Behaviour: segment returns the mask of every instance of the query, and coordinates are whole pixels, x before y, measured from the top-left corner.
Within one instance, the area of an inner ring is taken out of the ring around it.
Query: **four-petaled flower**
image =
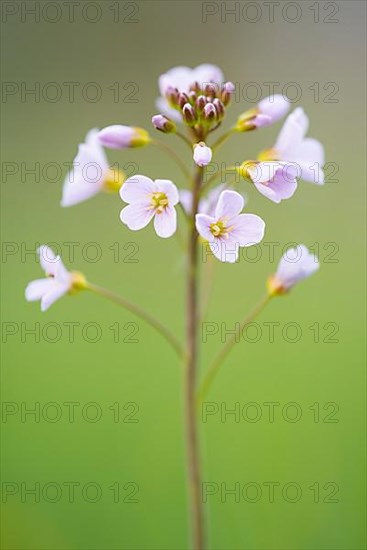
[[[287,292],[297,283],[308,277],[314,273],[319,269],[319,262],[317,257],[309,251],[305,245],[299,245],[295,248],[288,249],[282,257],[279,263],[276,273],[268,279],[268,286],[269,294],[273,296],[283,294]]]
[[[85,279],[82,274],[75,272],[69,272],[65,267],[60,257],[55,255],[51,248],[45,245],[41,245],[38,250],[41,265],[46,274],[46,278],[35,280],[28,284],[25,291],[25,296],[27,301],[34,301],[41,300],[41,310],[44,312],[56,301],[66,294],[72,291],[85,288]]]
[[[275,203],[279,203],[283,200],[292,197],[297,188],[297,182],[298,170],[296,165],[283,162],[273,161],[264,162],[244,163],[239,169],[240,173],[245,177],[249,177],[252,181],[259,192],[266,197]]]
[[[121,171],[110,168],[106,155],[99,141],[97,128],[89,131],[84,142],[79,145],[78,153],[73,162],[73,167],[66,176],[64,183],[61,204],[65,208],[83,202],[104,190],[109,191],[115,191],[119,189],[124,179],[124,175]]]
[[[244,206],[244,199],[237,191],[224,190],[220,196],[215,211],[214,216],[200,213],[196,215],[196,228],[200,235],[209,242],[209,245],[213,253],[220,261],[233,263],[237,261],[239,253],[239,247],[247,247],[258,243],[263,239],[265,228],[265,223],[259,216],[251,214],[241,214]]]
[[[177,224],[177,214],[174,207],[179,201],[179,195],[176,186],[169,180],[158,179],[154,181],[147,177],[142,175],[137,175],[126,180],[120,191],[120,195],[123,201],[129,203],[121,212],[120,217],[121,221],[127,225],[132,230],[138,230],[144,228],[154,218],[154,227],[158,236],[165,238],[172,236],[175,233]]]
[[[277,138],[275,145],[270,149],[263,152],[260,156],[261,159],[272,160],[276,160],[293,163],[298,166],[298,177],[310,182],[322,185],[324,182],[324,176],[323,167],[325,163],[324,153],[324,149],[322,145],[318,140],[311,138],[306,138],[309,123],[309,119],[301,107],[298,107],[288,116]]]

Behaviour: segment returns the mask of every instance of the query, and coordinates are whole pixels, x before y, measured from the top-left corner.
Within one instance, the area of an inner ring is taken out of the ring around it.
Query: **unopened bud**
[[[224,110],[224,106],[222,102],[222,101],[217,98],[215,100],[214,98],[213,105],[215,106],[217,113],[218,118],[220,121],[223,117],[225,112]]]
[[[139,147],[146,145],[151,141],[148,132],[142,128],[119,125],[113,125],[106,127],[99,131],[98,136],[99,142],[104,146],[113,149],[119,149]]]
[[[217,112],[215,106],[214,107],[213,103],[207,103],[204,108],[204,115],[206,120],[212,122],[210,121],[214,121],[217,117]]]
[[[179,92],[177,88],[172,87],[168,87],[165,94],[166,98],[168,102],[171,106],[176,106],[178,101]]]
[[[204,142],[198,142],[200,143],[194,145],[194,149],[193,158],[195,163],[199,166],[204,167],[202,166],[207,166],[210,162],[212,158],[212,152],[211,148],[207,146]]]
[[[157,114],[152,117],[152,123],[155,128],[160,131],[164,133],[172,133],[176,132],[176,126],[174,122],[163,115],[161,114]]]
[[[193,108],[190,103],[186,103],[183,107],[182,110],[182,114],[184,121],[190,125],[196,122],[196,114],[194,109]]]
[[[198,96],[195,103],[196,109],[200,112],[202,112],[207,102],[207,100],[204,95],[199,95],[201,96]]]
[[[179,108],[183,108],[186,103],[190,103],[189,96],[185,93],[180,93],[177,100],[178,104],[181,107]]]
[[[229,104],[231,100],[231,96],[235,90],[235,85],[231,82],[226,82],[223,86],[221,95],[221,99],[225,107]]]

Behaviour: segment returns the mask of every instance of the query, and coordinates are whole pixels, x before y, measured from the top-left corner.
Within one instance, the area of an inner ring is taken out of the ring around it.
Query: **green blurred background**
[[[181,337],[184,326],[184,261],[176,239],[158,240],[150,228],[133,234],[119,222],[120,201],[116,195],[101,195],[81,205],[62,210],[59,206],[62,182],[78,145],[90,128],[120,122],[150,128],[150,117],[154,114],[158,75],[176,65],[218,64],[228,78],[243,88],[250,82],[258,83],[265,97],[267,82],[279,82],[278,93],[286,83],[297,83],[303,96],[293,105],[303,105],[311,120],[309,134],[325,143],[327,160],[339,166],[334,181],[320,187],[301,182],[294,198],[277,206],[248,187],[249,209],[267,220],[266,242],[276,242],[275,263],[287,242],[318,243],[321,271],[285,298],[274,300],[258,321],[261,332],[258,342],[241,341],[225,364],[208,398],[219,410],[255,402],[262,415],[257,423],[213,413],[202,426],[204,479],[219,491],[208,497],[211,547],[217,549],[365,549],[364,315],[365,185],[365,3],[360,1],[322,2],[279,2],[271,23],[266,3],[243,2],[101,2],[79,2],[71,23],[65,3],[39,2],[40,21],[21,10],[35,2],[3,2],[3,80],[14,95],[3,95],[2,268],[3,353],[2,370],[3,407],[14,414],[3,415],[3,457],[3,506],[3,549],[188,549],[182,407],[182,372],[174,354],[150,328],[116,306],[88,294],[63,299],[43,315],[38,304],[25,303],[24,287],[42,274],[33,254],[24,254],[38,243],[59,243],[67,266],[83,271],[90,280],[120,293],[159,315]],[[264,293],[265,278],[276,268],[264,246],[260,260],[223,265],[216,261],[207,321],[232,328]],[[151,148],[109,154],[110,161],[153,177],[170,178],[182,187],[186,185],[173,162]],[[235,137],[222,148],[219,160],[240,161],[271,145],[281,125]],[[250,485],[249,498],[224,497],[222,487],[242,487],[256,482],[263,492],[257,503]],[[202,345],[202,373],[221,344],[219,331]],[[288,482],[297,483],[303,493],[297,502],[288,502],[281,491]],[[303,416],[294,423],[281,416],[284,404],[295,402]],[[281,335],[286,323],[296,323],[303,334],[292,344]],[[226,125],[252,103],[244,100],[232,105]],[[40,502],[22,493],[22,482],[28,489],[40,483]],[[52,81],[62,88],[62,97],[52,103],[52,88],[42,91]],[[35,86],[40,85],[39,101],[16,90]],[[81,88],[92,81],[86,93],[101,90],[100,100],[87,100]],[[279,483],[273,504],[269,501],[266,482]],[[77,82],[74,101],[69,101],[65,82]],[[76,482],[75,501],[71,503],[65,483]],[[272,343],[265,322],[279,322]],[[270,423],[267,402],[277,402],[275,420]],[[191,161],[177,139],[162,136]],[[74,423],[69,421],[67,403],[76,402]],[[40,419],[20,412],[39,405]],[[41,335],[39,341],[25,331],[38,325]],[[73,262],[65,243],[77,241]],[[102,257],[93,263],[95,251],[88,243],[97,243]],[[76,323],[74,343],[68,338],[69,323]],[[95,334],[92,323],[99,323],[100,339],[92,344]],[[39,163],[41,176],[24,173]],[[320,484],[320,503],[310,488]],[[48,163],[56,163],[59,169],[41,172]],[[333,343],[326,337],[338,326]],[[119,503],[111,486],[120,487]],[[226,14],[224,9],[237,9],[237,16]],[[319,326],[319,342],[315,342],[314,327]],[[96,486],[103,493],[93,502]],[[203,10],[214,12],[203,22]],[[103,416],[92,423],[96,409]],[[121,418],[115,418],[118,402]],[[119,82],[120,98],[114,97]]]

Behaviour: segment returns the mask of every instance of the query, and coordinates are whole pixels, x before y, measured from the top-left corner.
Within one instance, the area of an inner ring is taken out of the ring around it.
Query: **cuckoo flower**
[[[277,160],[287,162],[291,162],[297,165],[299,169],[298,176],[307,181],[322,185],[324,182],[324,173],[322,169],[325,162],[323,145],[317,140],[306,136],[309,124],[309,120],[303,109],[299,107],[294,110],[287,118],[278,136],[274,147],[261,153],[259,157],[262,160]]]
[[[120,191],[120,195],[123,201],[130,203],[121,212],[120,217],[121,221],[127,225],[131,230],[138,230],[147,226],[150,221],[154,218],[154,227],[158,236],[165,238],[172,236],[175,233],[177,224],[177,214],[174,207],[179,201],[178,191],[175,185],[169,180],[158,179],[154,181],[147,177],[142,175],[136,175],[126,180]]]
[[[217,66],[209,64],[202,64],[193,69],[185,66],[179,66],[171,69],[159,77],[159,87],[161,96],[157,101],[157,106],[161,112],[177,122],[182,121],[182,117],[175,109],[171,107],[170,102],[168,98],[171,90],[176,90],[181,93],[189,93],[191,86],[198,84],[201,89],[205,84],[212,83],[219,87],[223,81],[223,73]]]
[[[146,145],[150,142],[150,138],[148,132],[141,128],[122,125],[112,125],[106,127],[99,131],[98,136],[99,142],[104,146],[111,149],[121,149],[139,147]]]
[[[79,145],[78,153],[73,162],[73,167],[66,176],[64,183],[61,204],[61,206],[66,207],[80,203],[90,198],[104,190],[114,191],[119,189],[124,179],[123,172],[110,168],[107,158],[98,138],[98,129],[93,129],[87,135],[84,143]]]
[[[41,265],[46,274],[46,278],[32,281],[26,286],[25,295],[27,301],[34,301],[41,300],[41,310],[45,311],[56,301],[69,292],[84,289],[86,282],[84,277],[81,273],[67,271],[60,257],[55,255],[53,251],[47,245],[42,245],[38,250]]]
[[[262,127],[268,126],[276,122],[281,118],[286,115],[290,108],[290,104],[287,98],[280,94],[276,94],[265,98],[259,102],[256,108],[248,110],[239,117],[236,127],[238,131],[247,131]]]
[[[242,196],[235,191],[226,190],[221,193],[213,216],[200,213],[196,215],[196,227],[200,235],[209,242],[209,245],[214,255],[221,261],[226,262],[233,263],[237,261],[239,253],[239,247],[247,247],[258,243],[263,239],[265,228],[265,222],[259,217],[252,214],[241,214],[244,204],[244,200]]]
[[[287,292],[297,283],[308,277],[314,273],[319,269],[319,263],[318,259],[314,254],[310,253],[306,246],[303,245],[299,245],[295,248],[288,249],[287,251],[282,257],[279,263],[276,273],[269,278],[268,285],[269,294],[273,296],[283,294]]]
[[[204,142],[198,142],[200,143],[194,145],[194,149],[193,158],[195,163],[199,166],[204,167],[202,166],[206,166],[211,162],[212,156],[212,151],[210,147],[206,146]]]
[[[245,162],[237,169],[243,177],[248,178],[253,182],[258,191],[273,202],[279,203],[283,200],[292,197],[297,188],[297,179],[298,171],[296,165],[275,161],[269,161],[265,162]]]

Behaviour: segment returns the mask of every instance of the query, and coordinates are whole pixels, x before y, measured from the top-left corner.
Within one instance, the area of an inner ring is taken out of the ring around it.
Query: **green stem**
[[[178,131],[176,131],[175,134],[176,135],[189,146],[189,147],[192,152],[193,146],[193,145],[189,138],[185,136],[185,135]]]
[[[88,282],[85,288],[121,306],[146,322],[162,335],[173,348],[175,350],[179,357],[183,357],[183,351],[180,343],[173,333],[163,325],[160,321],[140,307],[130,302],[124,298],[107,289]]]
[[[185,363],[185,392],[184,396],[185,410],[186,438],[189,505],[191,520],[193,550],[203,550],[205,546],[204,515],[201,493],[201,479],[200,456],[198,426],[196,412],[196,385],[198,370],[198,324],[199,318],[198,295],[198,235],[195,224],[195,215],[198,209],[200,188],[203,180],[203,168],[197,167],[192,190],[193,202],[189,240],[187,274],[187,286],[186,321],[187,343]]]
[[[164,143],[158,140],[152,140],[152,144],[156,146],[163,151],[169,155],[176,163],[179,166],[183,173],[185,177],[189,180],[191,179],[191,175],[185,164],[177,153],[172,149]]]
[[[227,139],[233,134],[236,132],[236,128],[234,127],[232,127],[220,137],[218,139],[211,147],[212,150],[218,150],[220,146],[222,146]]]
[[[266,294],[248,315],[244,319],[230,339],[225,344],[209,368],[197,394],[197,404],[199,405],[204,399],[224,360],[238,340],[245,326],[254,320],[263,310],[270,301],[272,296]]]

